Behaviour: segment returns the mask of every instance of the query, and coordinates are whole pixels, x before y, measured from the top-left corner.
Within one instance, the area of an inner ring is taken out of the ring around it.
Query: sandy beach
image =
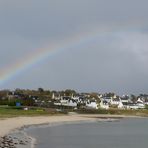
[[[112,121],[117,121],[121,119],[122,118],[129,117],[131,118],[136,116],[115,115],[101,115],[79,114],[75,114],[71,113],[68,115],[64,115],[46,116],[26,117],[18,117],[12,118],[0,119],[0,148],[6,147],[10,148],[34,148],[36,141],[34,138],[27,135],[26,134],[23,129],[24,129],[24,127],[40,125],[58,125],[71,123],[76,122],[93,122],[107,121],[111,122]],[[136,117],[137,118],[142,118],[140,117]]]
[[[20,117],[4,119],[0,119],[0,136],[3,136],[9,134],[10,132],[15,130],[16,129],[20,128],[24,126],[35,125],[49,123],[53,123],[69,121],[80,121],[91,120],[95,120],[92,118],[84,117],[76,115],[67,115],[63,116],[47,116],[31,117]]]
[[[57,116],[47,116],[29,117],[19,117],[3,119],[0,119],[0,148],[6,147],[10,147],[10,143],[12,146],[12,148],[25,148],[34,147],[35,140],[31,137],[29,137],[23,133],[19,133],[18,130],[19,129],[26,126],[35,125],[45,124],[49,124],[54,123],[52,124],[59,123],[68,122],[85,121],[91,120],[91,121],[95,120],[95,118],[83,117],[82,117],[78,115],[65,115],[61,116],[55,115]],[[24,141],[27,141],[25,144]],[[17,143],[17,146],[14,144]]]
[[[46,116],[30,117],[19,117],[3,119],[0,119],[0,137],[8,134],[16,129],[20,128],[24,126],[35,125],[49,123],[57,123],[63,122],[84,121],[95,121],[96,119],[99,120],[104,120],[104,118],[121,118],[126,116],[110,115],[65,115],[63,116]]]

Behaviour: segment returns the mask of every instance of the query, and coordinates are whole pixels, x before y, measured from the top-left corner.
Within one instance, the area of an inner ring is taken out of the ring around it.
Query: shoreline
[[[83,117],[83,114],[82,116],[78,115],[64,115],[60,116],[45,116],[29,117],[16,117],[12,118],[0,119],[0,137],[7,135],[12,132],[16,130],[27,126],[34,125],[48,124],[53,123],[57,123],[69,121],[80,121],[95,120],[95,119],[87,117]]]
[[[101,114],[97,115],[89,114],[74,114],[70,115],[72,114],[68,115],[64,115],[58,116],[59,115],[51,116],[45,116],[27,117],[16,117],[12,118],[0,119],[0,137],[7,135],[12,132],[18,129],[22,128],[26,126],[35,125],[47,124],[54,123],[66,122],[83,121],[93,121],[98,120],[102,121],[110,119],[114,119],[129,118],[146,118],[148,117],[136,116],[116,115],[109,115]]]
[[[34,137],[30,137],[24,130],[26,128],[28,128],[32,126],[42,126],[47,125],[51,126],[56,125],[68,123],[85,121],[91,120],[91,121],[96,119],[89,119],[87,118],[74,115],[64,115],[60,116],[56,115],[57,116],[46,116],[28,117],[19,117],[3,119],[0,119],[0,148],[2,147],[13,148],[34,148],[36,143],[36,139]]]
[[[28,135],[27,134],[24,130],[30,127],[47,126],[56,126],[64,124],[68,124],[82,122],[80,123],[87,122],[105,121],[110,122],[117,121],[123,118],[146,118],[144,117],[134,116],[116,115],[102,115],[78,114],[68,114],[70,115],[54,116],[46,116],[28,117],[19,117],[3,119],[1,120],[0,118],[0,139],[1,137],[0,143],[4,143],[13,145],[14,147],[11,148],[34,148],[36,143],[36,139],[35,138]],[[13,142],[8,142],[11,141]],[[16,145],[14,144],[17,143]]]

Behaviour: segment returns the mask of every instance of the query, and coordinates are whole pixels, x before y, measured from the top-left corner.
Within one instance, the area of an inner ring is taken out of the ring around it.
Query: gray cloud
[[[148,42],[148,30],[147,26],[148,22],[147,15],[148,11],[147,7],[148,3],[146,0],[90,0],[61,0],[43,0],[45,1],[35,0],[30,1],[28,0],[21,1],[17,0],[10,1],[6,0],[1,2],[0,3],[0,16],[1,20],[0,27],[0,52],[0,68],[4,67],[10,63],[16,61],[30,52],[52,42],[53,41],[58,44],[59,40],[64,40],[71,37],[75,34],[86,32],[98,32],[96,37],[90,36],[91,40],[84,44],[79,45],[64,51],[39,63],[23,72],[17,77],[4,84],[1,88],[14,88],[18,87],[31,88],[43,87],[45,88],[58,89],[73,88],[82,91],[114,91],[118,93],[138,93],[142,92],[147,93],[148,84],[147,81],[147,76],[148,72],[146,63],[148,62]]]

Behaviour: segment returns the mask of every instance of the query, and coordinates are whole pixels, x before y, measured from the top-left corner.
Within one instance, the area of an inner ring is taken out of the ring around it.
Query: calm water
[[[27,133],[32,136],[36,138],[38,142],[38,145],[36,145],[36,148],[148,148],[148,119],[122,119],[118,122],[106,122],[86,123],[82,123],[68,124],[50,127],[45,127],[31,128],[27,129]]]

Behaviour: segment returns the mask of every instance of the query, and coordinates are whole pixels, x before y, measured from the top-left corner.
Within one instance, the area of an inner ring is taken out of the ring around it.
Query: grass
[[[105,114],[116,115],[120,115],[135,116],[139,116],[148,117],[148,110],[146,109],[132,110],[126,110],[112,109],[107,110],[101,109],[97,110],[79,110],[76,112],[83,114]]]
[[[32,116],[47,116],[56,115],[67,114],[68,111],[70,111],[70,110],[66,110],[61,112],[57,112],[56,109],[49,109],[45,108],[47,109],[41,108],[31,108],[28,110],[24,110],[20,107],[14,107],[4,106],[0,106],[0,119],[13,117]],[[102,114],[115,115],[119,115],[136,116],[141,116],[148,117],[148,109],[132,110],[125,110],[113,109],[105,110],[101,109],[97,110],[92,110],[80,109],[82,110],[78,110],[75,112],[82,114]]]
[[[23,110],[22,108],[10,107],[0,107],[0,118],[8,118],[12,117],[27,116],[46,116],[51,115],[49,116],[53,115],[57,115],[62,113],[59,113],[52,109],[35,108],[32,108],[28,110]]]

